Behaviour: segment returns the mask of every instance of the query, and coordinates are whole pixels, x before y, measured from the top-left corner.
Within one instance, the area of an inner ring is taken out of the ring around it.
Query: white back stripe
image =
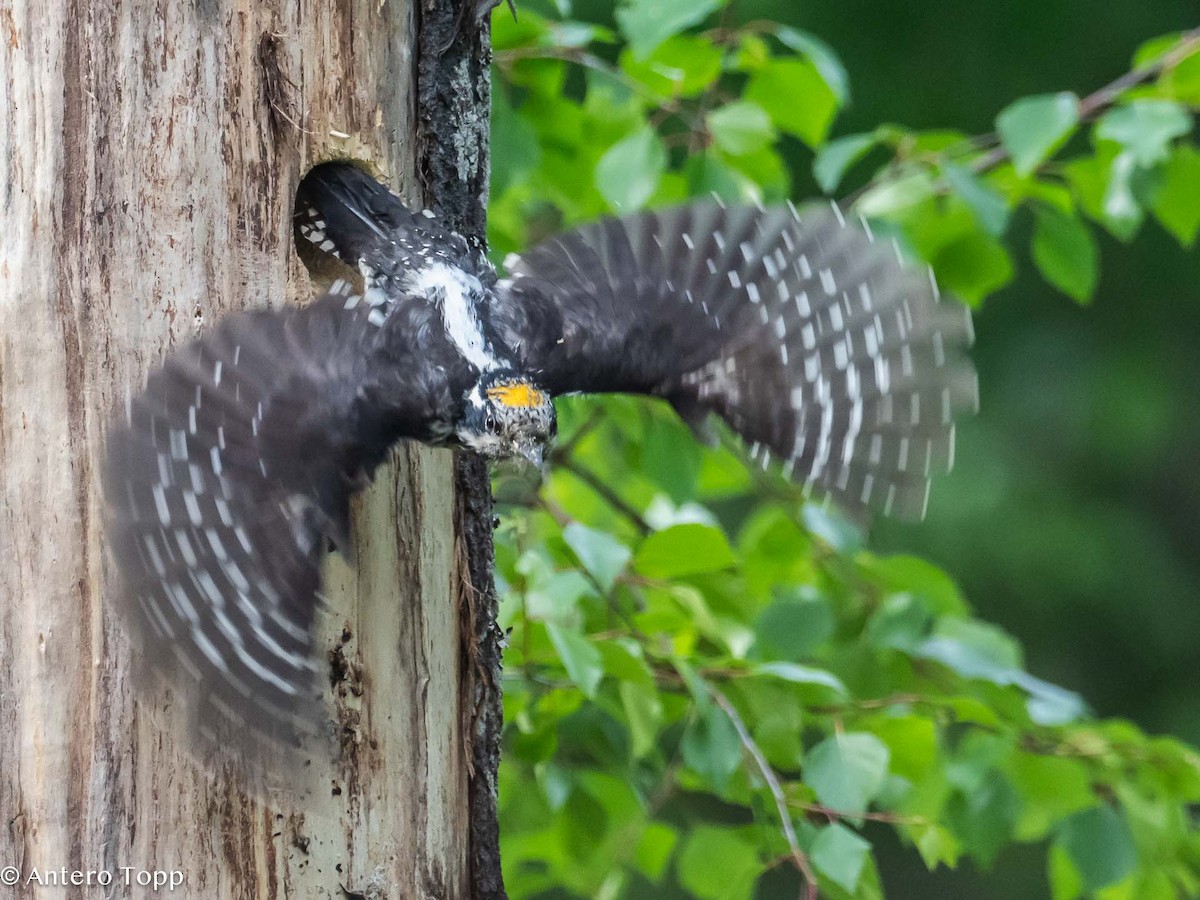
[[[483,333],[477,310],[471,296],[482,297],[483,288],[478,279],[458,268],[444,263],[433,263],[414,272],[409,280],[410,289],[439,301],[446,335],[468,362],[481,371],[496,368],[497,362]]]

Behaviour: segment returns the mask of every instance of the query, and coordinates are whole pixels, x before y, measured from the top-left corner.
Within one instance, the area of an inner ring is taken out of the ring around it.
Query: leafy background
[[[560,404],[562,434],[553,473],[539,492],[511,477],[496,484],[507,509],[496,547],[506,628],[506,744],[501,786],[503,848],[509,892],[522,898],[1030,897],[1170,898],[1200,895],[1200,841],[1191,806],[1200,799],[1197,698],[1198,594],[1195,352],[1199,266],[1190,251],[1200,224],[1200,156],[1192,142],[1200,60],[1176,33],[1195,24],[1185,2],[1091,5],[1059,2],[878,4],[860,0],[630,0],[620,3],[527,0],[517,21],[497,12],[491,236],[497,259],[560,228],[607,213],[709,193],[768,202],[829,194],[852,202],[934,265],[941,281],[975,307],[983,412],[961,428],[957,470],[936,485],[928,521],[917,527],[875,522],[868,536],[772,475],[747,469],[733,444],[705,451],[665,409],[625,398]]]

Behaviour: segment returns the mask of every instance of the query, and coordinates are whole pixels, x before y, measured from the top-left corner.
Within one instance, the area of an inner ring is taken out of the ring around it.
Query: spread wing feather
[[[321,564],[330,540],[346,541],[349,498],[361,479],[380,461],[392,437],[382,440],[376,414],[359,400],[361,387],[370,384],[370,349],[380,333],[343,283],[309,307],[229,316],[210,334],[176,351],[149,377],[145,391],[129,400],[126,415],[109,433],[106,479],[110,545],[125,585],[115,599],[140,644],[139,666],[168,677],[206,749],[234,748],[250,772],[281,772],[279,765],[256,765],[320,731],[324,716],[319,698],[313,628],[319,602]],[[401,432],[418,428],[393,407],[388,429]]]
[[[854,509],[875,509],[907,519],[923,516],[930,477],[952,464],[954,420],[977,406],[976,380],[965,351],[972,339],[969,314],[961,305],[941,301],[929,271],[905,265],[894,243],[876,240],[866,225],[846,220],[837,209],[797,213],[794,208],[729,208],[710,202],[601,222],[552,239],[507,262],[509,277],[491,314],[492,323],[551,392],[637,392],[666,397],[689,421],[715,411],[739,433],[765,465],[774,459],[788,475]]]

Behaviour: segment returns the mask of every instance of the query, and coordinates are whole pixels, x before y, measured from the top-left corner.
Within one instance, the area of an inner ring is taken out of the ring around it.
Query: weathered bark
[[[343,751],[323,791],[296,807],[269,808],[193,762],[170,715],[170,691],[137,695],[131,681],[129,647],[102,602],[118,585],[105,552],[97,474],[110,409],[170,347],[189,339],[228,309],[302,301],[311,288],[291,246],[294,187],[309,165],[327,157],[351,157],[374,163],[410,199],[466,214],[454,223],[481,238],[486,177],[486,37],[465,34],[444,53],[456,14],[451,0],[343,0],[114,0],[104,3],[0,0],[0,172],[0,350],[0,744],[0,863],[31,873],[109,871],[123,897],[122,867],[183,872],[185,897],[502,897],[495,834],[494,782],[498,734],[498,640],[490,621],[490,510],[481,470],[443,451],[401,450],[356,507],[357,568],[332,560],[329,571],[331,712],[343,728]],[[94,889],[36,890],[37,896],[102,896]],[[448,168],[442,155],[451,146],[460,154]]]
[[[456,7],[478,8],[481,4],[460,0],[425,0],[420,35],[418,118],[418,164],[431,207],[462,234],[482,246],[485,238],[489,175],[490,75],[491,50],[487,31],[475,31],[468,12]],[[493,578],[492,509],[490,481],[486,463],[476,455],[460,455],[456,469],[460,503],[457,524],[466,563],[463,603],[469,669],[464,678],[473,718],[470,735],[472,773],[470,807],[472,886],[475,900],[502,900],[506,897],[501,874],[497,813],[497,784],[502,726],[500,675],[503,637],[496,623],[498,605]]]

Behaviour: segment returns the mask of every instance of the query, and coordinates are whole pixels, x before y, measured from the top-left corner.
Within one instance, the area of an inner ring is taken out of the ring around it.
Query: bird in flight
[[[206,335],[171,353],[109,431],[106,474],[110,543],[125,584],[123,600],[140,638],[145,662],[188,693],[195,725],[217,743],[287,745],[322,728],[313,630],[320,599],[321,562],[329,544],[348,545],[350,500],[400,439],[464,448],[490,459],[518,457],[539,465],[557,430],[553,398],[570,393],[633,393],[663,398],[695,429],[715,414],[741,436],[754,458],[850,510],[917,519],[924,515],[930,479],[952,463],[955,419],[975,409],[977,380],[965,352],[971,341],[970,315],[959,303],[942,302],[929,270],[905,264],[896,245],[836,209],[729,207],[715,200],[606,220],[558,236],[506,261],[501,278],[484,256],[427,212],[415,212],[366,172],[348,163],[327,163],[314,168],[299,186],[296,222],[300,238],[362,273],[361,294],[342,281],[310,305],[229,315]]]

